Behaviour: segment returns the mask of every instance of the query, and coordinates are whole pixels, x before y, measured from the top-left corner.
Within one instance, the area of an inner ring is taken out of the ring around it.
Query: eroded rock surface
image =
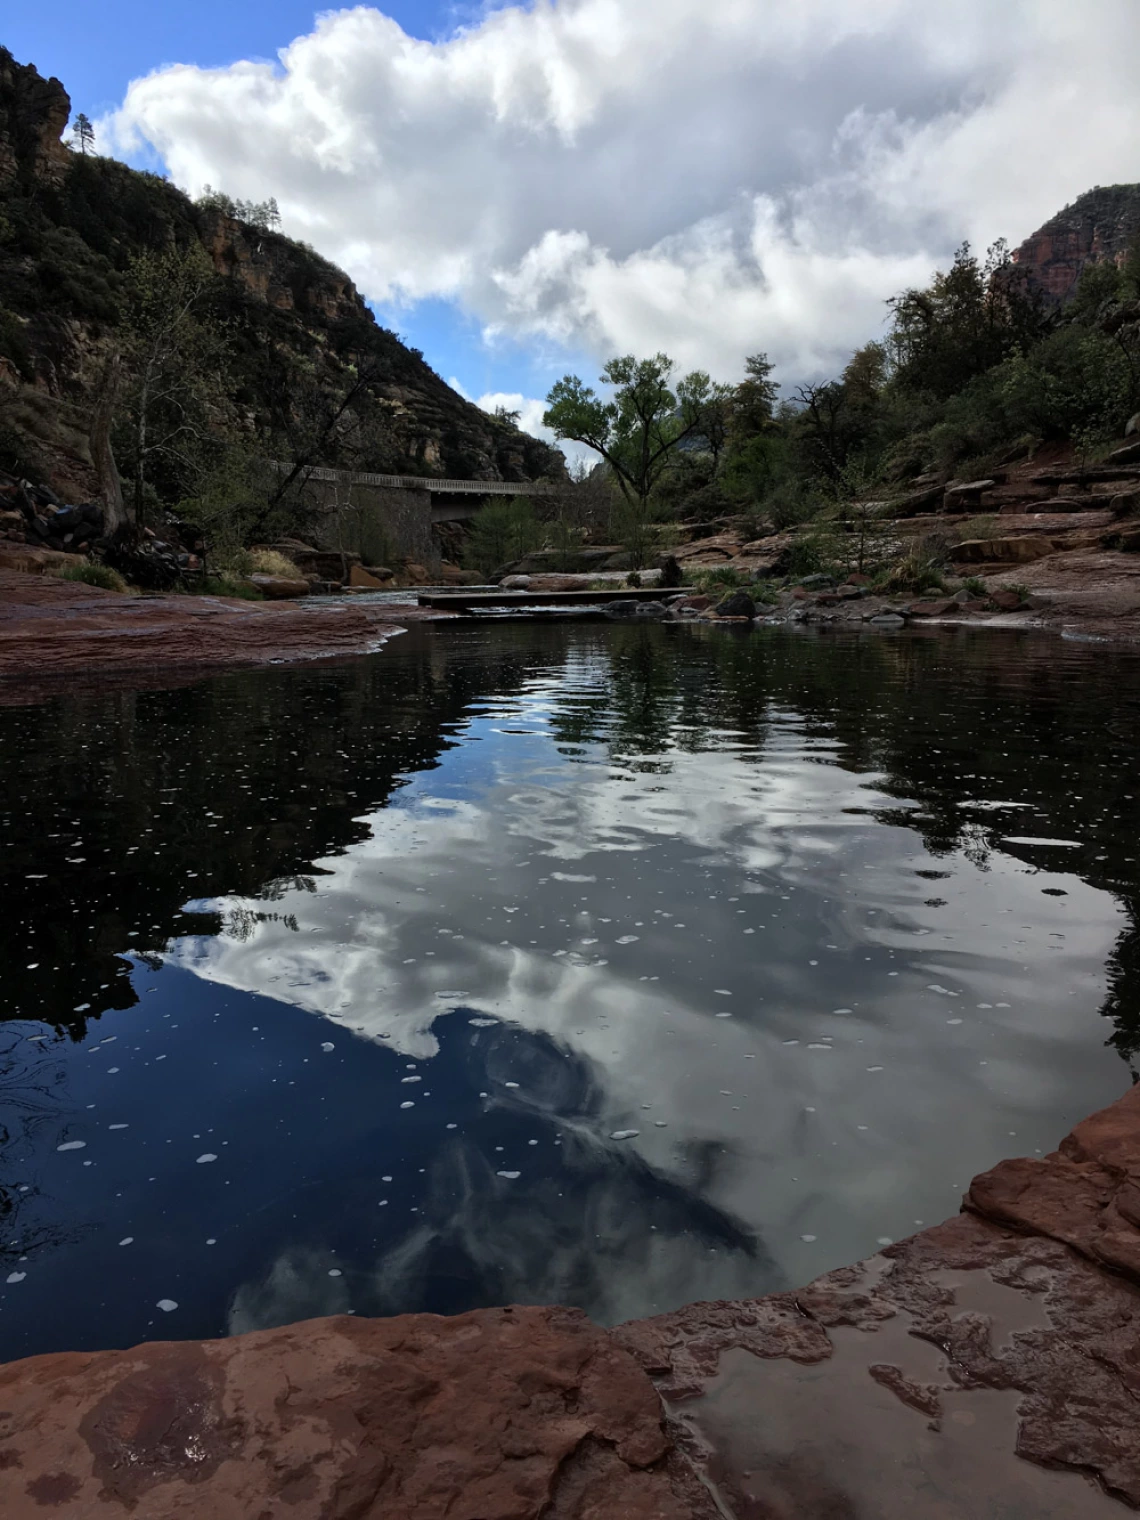
[[[127,1352],[39,1357],[0,1369],[0,1510],[8,1520],[58,1513],[100,1520],[135,1514],[151,1520],[362,1520],[366,1517],[420,1517],[424,1520],[524,1520],[541,1515],[598,1520],[680,1520],[695,1512],[684,1495],[684,1473],[674,1484],[660,1401],[632,1358],[576,1310],[520,1308],[480,1311],[448,1319],[423,1315],[386,1320],[328,1319],[215,1342],[151,1343]]]
[[[359,653],[377,646],[400,626],[374,607],[349,603],[309,607],[204,596],[124,596],[74,582],[0,568],[0,676],[47,678],[58,675],[135,670],[158,665],[171,674],[187,669]]]

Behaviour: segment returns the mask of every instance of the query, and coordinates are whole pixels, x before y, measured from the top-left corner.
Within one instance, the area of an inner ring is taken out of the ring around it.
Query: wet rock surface
[[[343,1316],[209,1342],[150,1343],[125,1352],[39,1356],[0,1368],[0,1511],[15,1520],[52,1513],[98,1517],[291,1517],[295,1520],[364,1520],[392,1515],[467,1520],[833,1520],[861,1516],[978,1520],[1114,1516],[1140,1504],[1140,1087],[1079,1125],[1052,1156],[1007,1161],[973,1181],[963,1214],[797,1291],[746,1301],[702,1303],[603,1332],[576,1310],[521,1308],[367,1321]]]
[[[169,671],[359,653],[374,647],[397,629],[390,613],[358,604],[304,606],[283,602],[250,602],[211,596],[125,596],[44,575],[26,574],[0,566],[0,676],[49,678],[55,675],[137,669],[160,665]]]

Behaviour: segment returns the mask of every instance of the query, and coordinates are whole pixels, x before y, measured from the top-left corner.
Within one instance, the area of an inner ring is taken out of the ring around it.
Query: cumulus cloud
[[[922,0],[558,0],[538,0],[529,8],[500,8],[438,43],[410,38],[382,11],[364,6],[325,14],[273,62],[241,62],[224,69],[171,66],[135,82],[102,132],[123,150],[150,145],[191,192],[209,182],[245,198],[276,194],[288,228],[346,266],[369,297],[386,302],[449,297],[478,319],[488,334],[554,339],[595,354],[662,349],[730,378],[747,352],[766,347],[787,378],[826,371],[882,326],[884,299],[906,283],[924,279],[964,236],[981,245],[1003,233],[1017,240],[1086,187],[1138,177],[1140,11],[1133,0],[961,0],[951,9]]]

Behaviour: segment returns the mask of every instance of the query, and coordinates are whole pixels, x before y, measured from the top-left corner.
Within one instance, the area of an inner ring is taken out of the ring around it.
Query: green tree
[[[207,306],[215,276],[206,252],[196,242],[186,251],[143,252],[131,261],[125,275],[120,329],[124,380],[120,418],[120,448],[133,482],[131,496],[135,524],[142,525],[149,490],[172,499],[183,493],[188,479],[201,470],[220,439],[219,417],[225,403],[218,376],[223,372],[226,346],[219,324],[208,319]]]
[[[667,355],[661,353],[641,361],[630,355],[613,359],[603,369],[601,380],[613,388],[612,398],[606,401],[576,376],[567,375],[551,388],[543,421],[560,438],[581,442],[599,454],[608,466],[624,498],[623,531],[634,560],[643,563],[651,533],[651,498],[681,441],[700,434],[713,389],[707,373],[695,371],[677,381],[675,390],[669,385],[675,365]]]
[[[74,141],[82,155],[86,156],[89,150],[93,149],[95,138],[94,129],[88,117],[83,113],[79,113],[76,118],[74,126]]]

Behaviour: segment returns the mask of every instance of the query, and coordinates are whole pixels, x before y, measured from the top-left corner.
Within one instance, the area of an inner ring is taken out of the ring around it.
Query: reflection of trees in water
[[[39,1196],[31,1174],[25,1175],[21,1166],[51,1142],[44,1138],[58,1127],[59,1109],[56,1091],[64,1080],[64,1068],[49,1047],[31,1039],[19,1027],[0,1025],[0,1269],[13,1268],[20,1258],[44,1247],[62,1244],[68,1233],[34,1218]]]
[[[879,817],[916,829],[933,855],[961,852],[981,869],[996,848],[1036,864],[1030,853],[999,842],[1006,833],[1038,832],[1081,840],[1063,864],[1121,901],[1134,927],[1140,806],[1132,789],[1134,734],[1140,730],[1140,670],[1130,654],[1075,649],[1045,637],[938,633],[898,638],[761,634],[708,628],[485,625],[477,629],[415,630],[374,658],[345,665],[229,675],[175,690],[69,696],[42,708],[7,709],[0,723],[0,772],[13,807],[5,864],[9,915],[0,960],[5,999],[13,1013],[51,1020],[81,1039],[88,1018],[135,1001],[124,953],[161,950],[170,936],[202,929],[180,910],[190,898],[272,898],[301,885],[316,889],[315,860],[367,838],[365,813],[383,805],[412,772],[436,766],[474,702],[515,697],[539,680],[553,740],[570,761],[597,752],[624,769],[668,770],[673,754],[724,746],[760,758],[775,729],[790,722],[809,740],[828,739],[836,763],[857,774],[874,774],[876,789],[917,807],[880,810]],[[1127,1057],[1140,1048],[1136,927],[1125,932],[1109,966],[1113,1043]],[[1048,822],[1014,828],[1019,813],[978,812],[979,801],[1046,805]]]
[[[404,1214],[384,1217],[395,1230],[376,1253],[355,1250],[347,1282],[329,1281],[327,1243],[336,1237],[337,1223],[358,1207],[375,1218],[375,1181],[324,1182],[304,1210],[305,1228],[283,1222],[269,1246],[276,1255],[261,1277],[239,1289],[230,1308],[230,1331],[286,1322],[349,1302],[362,1313],[452,1312],[508,1302],[565,1303],[584,1307],[595,1319],[612,1322],[644,1309],[647,1297],[664,1309],[696,1298],[762,1293],[779,1285],[774,1263],[749,1228],[709,1200],[734,1159],[722,1146],[697,1142],[683,1181],[649,1164],[632,1143],[609,1139],[601,1119],[606,1096],[588,1059],[542,1034],[507,1025],[473,1030],[461,1010],[440,1025],[441,1050],[430,1066],[433,1093],[460,1085],[468,1095],[493,1091],[495,1099],[482,1114],[436,1140],[430,1153],[410,1153],[404,1158],[417,1179],[413,1212],[394,1197]],[[521,1084],[517,1091],[503,1088],[505,1073]]]

